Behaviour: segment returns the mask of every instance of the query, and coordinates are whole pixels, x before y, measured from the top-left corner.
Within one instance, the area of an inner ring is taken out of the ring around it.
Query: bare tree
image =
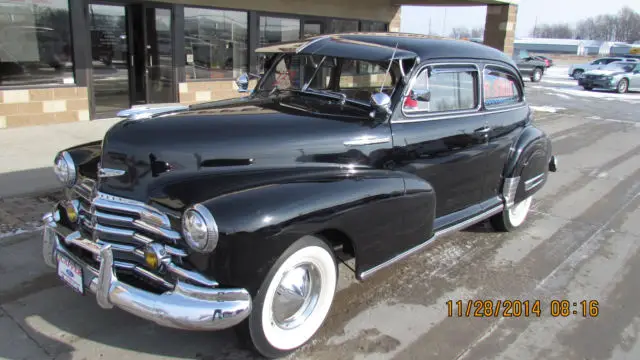
[[[606,41],[621,41],[631,43],[640,39],[640,14],[628,7],[624,7],[615,15],[609,14],[599,15],[595,17],[591,17],[578,22],[576,29],[576,37],[582,39],[588,39]]]
[[[532,37],[541,38],[558,38],[569,39],[573,38],[574,31],[570,25],[566,23],[562,24],[542,24],[537,26],[532,30],[531,35]]]
[[[483,28],[485,27],[476,27],[471,30],[471,37],[474,38],[480,38],[484,36],[485,29]]]
[[[450,37],[457,39],[464,38],[468,38],[472,35],[468,28],[464,27],[456,27],[451,30]]]

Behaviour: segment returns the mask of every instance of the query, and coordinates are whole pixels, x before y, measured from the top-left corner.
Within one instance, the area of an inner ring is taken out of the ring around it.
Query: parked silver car
[[[568,71],[568,75],[573,78],[577,80],[587,71],[593,70],[602,69],[609,64],[613,62],[622,62],[635,63],[640,62],[640,60],[635,58],[615,57],[604,57],[595,60],[589,63],[579,64],[575,64],[570,66]]]
[[[619,93],[625,93],[630,90],[640,91],[640,62],[635,63],[627,61],[617,61],[609,64],[601,69],[597,69],[585,72],[582,77],[578,79],[578,84],[586,90],[591,90],[595,88],[600,88],[610,90],[614,90]]]

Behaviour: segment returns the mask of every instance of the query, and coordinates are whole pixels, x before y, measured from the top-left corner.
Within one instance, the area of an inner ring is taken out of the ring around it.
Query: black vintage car
[[[80,293],[93,293],[102,308],[116,307],[165,326],[191,330],[217,330],[234,326],[262,356],[277,357],[297,349],[311,339],[323,323],[331,307],[337,283],[338,261],[355,260],[355,275],[359,281],[417,251],[449,233],[487,219],[501,232],[516,229],[524,223],[533,197],[557,166],[548,137],[532,124],[532,113],[524,98],[523,81],[514,62],[502,52],[473,42],[437,39],[418,35],[383,33],[355,33],[323,36],[261,48],[257,52],[267,54],[271,65],[248,96],[238,99],[163,108],[133,109],[121,113],[130,117],[114,125],[101,140],[63,150],[55,158],[55,172],[67,188],[68,197],[44,218],[43,250],[45,262],[56,269],[63,281]],[[237,81],[240,91],[248,91],[249,76],[243,75]]]

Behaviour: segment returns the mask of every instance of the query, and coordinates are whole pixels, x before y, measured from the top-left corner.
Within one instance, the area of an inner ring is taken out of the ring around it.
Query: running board
[[[389,266],[423,249],[434,242],[439,238],[455,231],[460,230],[479,222],[487,219],[503,211],[505,205],[501,204],[486,211],[466,220],[444,229],[435,232],[432,237],[416,246],[368,270],[361,273],[357,276],[358,280],[364,280],[376,272]]]

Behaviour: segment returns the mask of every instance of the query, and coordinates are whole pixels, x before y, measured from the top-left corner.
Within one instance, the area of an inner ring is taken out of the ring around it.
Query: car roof
[[[396,58],[406,58],[418,56],[421,61],[430,59],[451,58],[486,59],[508,63],[515,67],[513,60],[503,52],[488,46],[470,41],[417,34],[389,32],[353,32],[349,33],[328,34],[311,37],[301,40],[270,45],[256,50],[258,52],[285,52],[308,53],[340,57],[344,54],[345,46],[352,45],[358,47],[358,57],[367,58],[367,52],[378,53],[376,58],[380,57],[381,53],[390,58],[394,49]]]

